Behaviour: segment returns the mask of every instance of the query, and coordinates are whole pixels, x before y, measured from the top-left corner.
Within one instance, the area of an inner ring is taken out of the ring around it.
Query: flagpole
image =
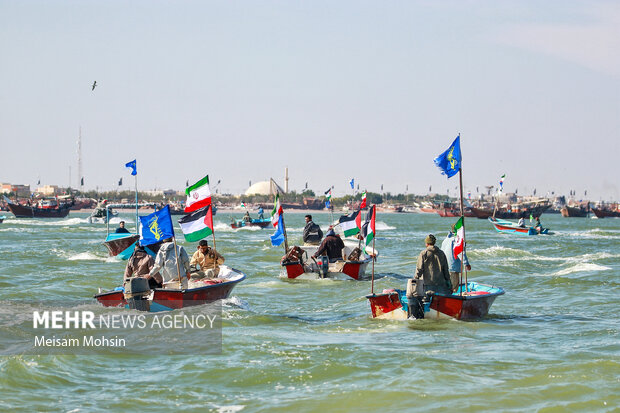
[[[463,248],[461,252],[461,262],[460,283],[464,282],[463,281],[464,267],[464,256],[466,247],[465,226],[463,196],[462,172],[462,167],[460,167],[459,170],[460,195],[460,209],[462,222],[463,234]],[[465,272],[465,282],[466,290],[468,290],[467,281],[467,275]],[[461,289],[461,296],[463,291]]]
[[[282,224],[284,236],[285,254],[285,255],[288,254],[289,247],[288,249],[288,247],[287,234],[284,220],[283,213],[281,216],[282,220]]]
[[[375,251],[375,242],[376,234],[373,234],[373,250],[372,265],[372,269],[371,288],[371,294],[375,295],[374,294],[374,288],[375,268],[375,255],[374,257]]]
[[[135,176],[135,193],[136,213],[136,230],[138,234],[140,233],[139,226],[138,207],[138,199],[137,180],[137,172]]]
[[[182,283],[181,279],[180,266],[178,253],[177,248],[176,238],[177,237],[173,236],[174,247],[177,265],[178,276],[179,280],[179,289],[182,289]]]

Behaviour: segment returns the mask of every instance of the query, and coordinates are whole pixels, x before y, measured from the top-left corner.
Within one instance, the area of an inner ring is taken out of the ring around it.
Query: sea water
[[[0,409],[6,411],[181,411],[250,412],[445,411],[617,411],[620,407],[620,219],[565,218],[545,213],[541,222],[555,234],[547,236],[499,235],[487,220],[466,219],[468,253],[472,269],[469,280],[502,287],[507,293],[497,298],[487,318],[474,322],[424,320],[405,322],[373,320],[365,296],[371,292],[371,282],[321,280],[298,282],[278,278],[283,247],[270,247],[271,228],[231,230],[229,214],[222,212],[215,217],[217,248],[226,258],[226,263],[248,275],[222,304],[222,353],[210,354],[202,342],[190,343],[187,355],[154,355],[157,348],[179,338],[172,329],[156,336],[144,331],[144,356],[102,354],[80,355],[9,355],[0,357]],[[109,257],[101,243],[105,238],[105,224],[87,224],[87,213],[72,212],[66,219],[7,219],[0,226],[0,345],[7,346],[32,322],[32,312],[43,299],[65,304],[69,310],[75,303],[98,314],[127,310],[103,308],[92,297],[99,287],[108,290],[120,284],[125,262]],[[375,291],[403,287],[412,275],[426,235],[433,232],[440,243],[455,219],[423,214],[377,214],[376,245],[380,255],[375,267]],[[300,242],[304,223],[303,214],[284,212],[290,246]],[[325,230],[331,216],[314,212],[315,220]],[[197,245],[184,242],[176,224],[180,244],[193,254]]]

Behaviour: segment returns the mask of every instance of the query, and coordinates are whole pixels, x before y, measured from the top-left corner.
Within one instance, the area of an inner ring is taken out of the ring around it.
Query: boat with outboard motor
[[[247,227],[258,227],[263,228],[268,227],[271,223],[271,219],[267,218],[262,219],[252,219],[248,221],[243,219],[239,220],[235,220],[231,219],[231,228],[236,229]]]
[[[135,244],[140,237],[139,237],[137,228],[136,229],[136,233],[110,233],[110,216],[112,215],[111,208],[136,208],[136,227],[139,226],[138,208],[148,207],[153,208],[156,212],[158,204],[154,203],[140,203],[138,204],[108,204],[105,206],[106,212],[106,227],[107,231],[106,240],[102,243],[108,250],[110,256],[118,256],[121,260],[126,260],[130,257],[134,250]],[[156,254],[159,244],[155,244],[155,245],[147,247],[147,253],[154,256]]]
[[[526,226],[521,226],[517,223],[510,221],[496,218],[494,219],[490,217],[488,219],[497,231],[501,233],[514,233],[518,234],[527,235],[549,234],[549,228],[541,228],[540,233],[536,227]]]
[[[349,279],[358,280],[369,279],[366,275],[366,269],[369,263],[378,256],[378,252],[369,245],[362,249],[359,241],[345,238],[343,241],[345,246],[344,250],[347,260],[341,260],[334,262],[329,262],[326,256],[321,256],[316,259],[312,257],[318,249],[319,245],[312,245],[294,246],[282,260],[280,277],[290,279],[306,280],[310,279],[312,280],[325,278],[340,279]]]
[[[113,290],[96,294],[94,298],[105,307],[124,307],[137,310],[154,312],[171,310],[210,303],[219,300],[228,298],[235,286],[246,278],[245,273],[225,265],[221,265],[218,277],[210,279],[190,280],[186,289],[180,288],[178,280],[171,282],[164,288],[150,289],[146,278],[133,277],[122,286],[118,287]]]
[[[420,307],[424,310],[423,318],[430,319],[451,318],[464,321],[480,319],[487,315],[491,306],[497,297],[505,293],[502,288],[473,282],[469,282],[461,285],[457,291],[449,295],[429,292],[419,298]],[[365,296],[369,301],[373,318],[395,320],[403,320],[412,319],[407,296],[405,290],[393,289],[388,289],[379,294],[372,294]]]

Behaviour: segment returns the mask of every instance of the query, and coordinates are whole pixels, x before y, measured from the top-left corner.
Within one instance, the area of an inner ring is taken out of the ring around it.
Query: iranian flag
[[[456,223],[453,228],[455,235],[455,239],[453,243],[453,257],[458,260],[458,255],[463,251],[464,245],[464,228],[463,217],[461,217]]]
[[[186,204],[184,211],[185,213],[193,212],[206,206],[211,204],[211,192],[210,192],[208,175],[207,175],[196,183],[186,188],[186,193],[187,197]]]
[[[275,199],[274,203],[274,207],[271,213],[271,221],[273,226],[276,227],[278,224],[280,215],[283,215],[283,209],[280,203],[279,197],[279,193],[277,193]]]
[[[365,245],[369,245],[374,238],[375,234],[375,204],[369,210],[367,214],[365,223],[362,227],[362,234],[365,240]]]
[[[361,203],[359,208],[362,209],[366,208],[367,204],[367,195],[365,190],[363,194],[362,193],[362,198]]]
[[[339,223],[344,233],[345,237],[356,235],[360,232],[361,224],[361,215],[360,210],[358,210],[349,215],[341,216],[339,219]]]
[[[205,238],[213,234],[213,224],[212,207],[209,203],[209,205],[184,216],[178,221],[186,241],[191,242],[196,242]]]

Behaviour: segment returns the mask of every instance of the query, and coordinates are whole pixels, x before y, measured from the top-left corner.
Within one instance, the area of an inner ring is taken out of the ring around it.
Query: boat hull
[[[587,217],[589,212],[589,208],[565,206],[561,208],[560,212],[563,217]]]
[[[533,227],[521,227],[511,222],[498,220],[494,220],[490,217],[489,220],[496,230],[501,233],[505,233],[527,235],[538,235],[537,230]],[[546,228],[543,232],[546,232]]]
[[[424,317],[429,319],[450,318],[466,321],[484,318],[497,297],[504,294],[504,289],[496,287],[470,282],[465,289],[463,284],[460,290],[453,294],[449,295],[433,294],[430,302],[424,303]],[[403,290],[392,290],[377,294],[372,294],[365,297],[369,300],[372,317],[380,319],[407,320],[407,309],[408,303]]]
[[[69,213],[70,207],[50,208],[40,208],[23,205],[8,203],[8,207],[10,211],[14,214],[16,218],[62,218],[66,217]]]
[[[265,228],[271,224],[271,220],[265,219],[267,220],[253,220],[252,222],[242,221],[236,221],[231,223],[231,228],[236,229],[238,229],[244,227],[256,227]]]
[[[204,286],[182,290],[183,289],[155,289],[149,298],[150,304],[150,311],[165,311],[205,304],[219,300],[228,298],[236,285],[245,279],[245,274],[236,270],[230,269],[239,275],[233,278],[225,279],[206,280]],[[122,290],[114,290],[97,294],[93,297],[105,307],[124,307],[128,305]]]
[[[596,208],[592,208],[591,211],[595,214],[597,218],[614,217],[620,217],[620,211],[615,211]]]
[[[313,263],[304,265],[299,262],[291,262],[282,264],[281,278],[304,280],[313,280],[325,278],[345,280],[347,279],[360,280],[367,279],[366,273],[366,269],[371,260],[370,258],[364,261],[349,261],[333,263],[329,265],[329,269],[327,273],[323,275],[319,272],[318,267]]]

